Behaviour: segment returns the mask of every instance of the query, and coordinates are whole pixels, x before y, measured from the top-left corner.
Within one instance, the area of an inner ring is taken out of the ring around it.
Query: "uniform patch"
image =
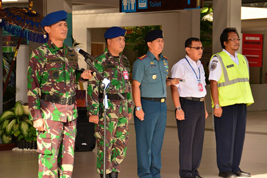
[[[146,55],[144,55],[138,58],[138,59],[142,60],[146,58],[147,57],[149,56]]]
[[[47,58],[47,62],[50,63],[61,63],[63,61],[61,59],[57,58]]]
[[[211,66],[210,67],[211,72],[212,71],[216,69],[217,65],[217,63],[212,62]]]
[[[155,64],[151,64],[150,67],[151,68],[155,68],[157,66]]]
[[[52,75],[54,79],[58,79],[59,77],[59,71],[57,70],[55,71],[54,71]]]
[[[235,67],[234,66],[234,64],[230,64],[232,65],[228,65],[227,68]]]
[[[108,63],[105,65],[104,66],[105,69],[109,69],[116,68],[115,65],[111,64],[112,63]]]

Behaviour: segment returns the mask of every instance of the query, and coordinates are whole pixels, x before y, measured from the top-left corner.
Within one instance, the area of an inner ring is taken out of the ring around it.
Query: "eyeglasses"
[[[226,39],[229,41],[240,41],[240,38],[233,38],[231,39]]]
[[[197,50],[201,50],[199,49],[204,50],[204,47],[190,47],[188,48],[193,48]]]

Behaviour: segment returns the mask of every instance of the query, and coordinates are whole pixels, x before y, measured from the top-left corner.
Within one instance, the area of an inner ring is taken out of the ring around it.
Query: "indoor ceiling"
[[[74,11],[81,10],[88,10],[107,9],[113,8],[118,9],[119,7],[119,0],[72,0],[73,9]],[[267,7],[267,0],[242,0],[242,5],[244,6],[263,7]],[[18,0],[18,2],[5,2],[5,0],[1,0],[3,1],[3,7],[7,7],[14,6],[19,7],[17,6],[23,7],[27,7],[28,5],[28,0]],[[213,0],[204,0],[204,4],[212,4]]]

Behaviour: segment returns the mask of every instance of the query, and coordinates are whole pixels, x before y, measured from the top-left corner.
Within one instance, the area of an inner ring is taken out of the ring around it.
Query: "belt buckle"
[[[162,103],[165,102],[165,98],[161,98],[161,101]]]
[[[72,101],[72,97],[68,97],[66,100],[66,104],[70,105],[71,101]]]
[[[204,97],[202,98],[200,98],[201,103],[203,100],[204,102]]]
[[[65,105],[66,103],[67,98],[62,97],[61,99],[60,97],[60,104]]]

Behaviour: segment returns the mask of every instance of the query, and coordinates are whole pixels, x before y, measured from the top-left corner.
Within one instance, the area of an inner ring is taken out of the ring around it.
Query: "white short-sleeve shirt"
[[[222,73],[222,69],[221,64],[219,60],[215,55],[210,62],[209,67],[209,80],[213,80],[218,82],[221,77]],[[238,56],[237,52],[236,54],[235,52],[235,56],[231,55],[229,52],[224,49],[222,50],[227,53],[234,62],[238,65],[239,65]]]
[[[179,87],[178,88],[179,96],[182,97],[194,97],[199,98],[203,97],[207,94],[205,86],[206,86],[205,77],[205,72],[200,60],[196,61],[198,62],[193,61],[190,57],[186,55],[186,59],[184,58],[182,59],[173,66],[171,70],[171,77],[174,78],[180,78],[186,80],[183,82],[181,82],[175,86]],[[199,91],[199,83],[202,85],[203,91]],[[188,60],[191,65],[191,67],[186,60],[187,59]],[[198,82],[199,74],[200,72],[200,79]]]

